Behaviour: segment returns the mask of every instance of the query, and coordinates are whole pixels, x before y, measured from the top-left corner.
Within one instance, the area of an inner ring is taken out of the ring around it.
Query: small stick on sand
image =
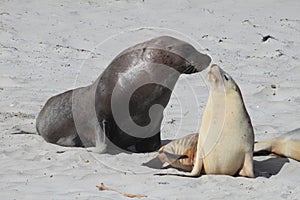
[[[106,187],[102,182],[101,184],[96,186],[99,190],[104,190],[113,191],[118,193],[123,196],[131,198],[142,198],[147,197],[146,195],[136,194],[131,194],[123,193],[111,188]]]

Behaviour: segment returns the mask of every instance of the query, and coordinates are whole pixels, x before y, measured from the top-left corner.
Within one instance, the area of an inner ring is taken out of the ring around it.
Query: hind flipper
[[[255,143],[254,146],[254,153],[257,154],[259,153],[257,152],[272,152],[273,140],[266,140],[264,141]]]
[[[242,168],[239,173],[240,176],[248,177],[253,178],[255,178],[253,165],[253,153],[249,153],[251,152],[247,153],[246,152],[244,163]]]

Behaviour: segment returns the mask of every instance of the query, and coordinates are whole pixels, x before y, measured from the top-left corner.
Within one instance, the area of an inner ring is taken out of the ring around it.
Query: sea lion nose
[[[214,64],[212,64],[210,68],[210,69],[217,68],[218,68],[218,65]]]
[[[215,64],[211,65],[208,69],[208,74],[212,73],[213,69],[215,66]]]
[[[211,73],[213,73],[221,70],[218,69],[220,69],[218,65],[214,64],[212,64],[209,69],[208,71],[209,75]]]

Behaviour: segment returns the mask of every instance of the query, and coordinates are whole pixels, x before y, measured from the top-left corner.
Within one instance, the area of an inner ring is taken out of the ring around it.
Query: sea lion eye
[[[224,74],[224,78],[226,79],[227,82],[229,79],[229,78],[227,74]]]

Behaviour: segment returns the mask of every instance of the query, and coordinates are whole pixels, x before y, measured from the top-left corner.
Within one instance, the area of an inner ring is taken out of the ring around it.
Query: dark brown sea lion
[[[36,126],[38,132],[46,141],[65,146],[82,146],[86,147],[95,146],[101,151],[105,151],[109,147],[118,147],[125,150],[132,146],[136,147],[130,151],[142,152],[153,151],[160,147],[161,143],[160,133],[160,129],[163,116],[163,111],[169,100],[176,82],[181,74],[189,74],[199,72],[206,68],[210,64],[211,58],[207,55],[200,53],[192,46],[185,42],[169,36],[161,36],[136,45],[125,50],[118,55],[109,65],[93,84],[84,87],[71,90],[50,98],[42,109],[37,118]]]

